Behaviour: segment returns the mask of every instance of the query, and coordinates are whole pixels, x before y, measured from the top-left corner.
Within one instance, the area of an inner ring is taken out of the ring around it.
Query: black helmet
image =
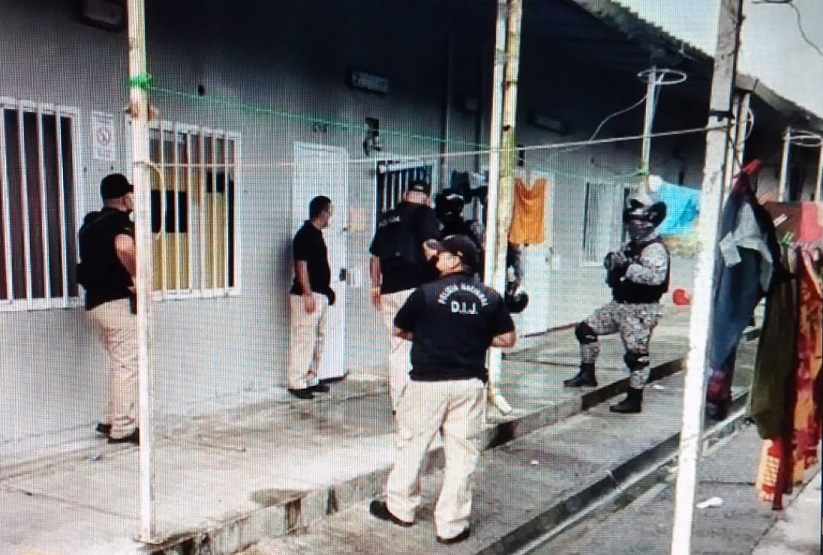
[[[522,312],[527,307],[529,300],[528,294],[523,291],[518,291],[513,293],[506,293],[504,296],[504,301],[509,311],[515,314]]]
[[[638,222],[649,222],[654,228],[661,224],[666,216],[666,205],[662,202],[654,202],[645,194],[639,195],[630,199],[623,213],[623,221],[626,225],[633,221]]]
[[[463,196],[454,189],[445,189],[437,194],[435,198],[434,208],[437,216],[441,221],[448,220],[452,220],[461,215],[465,204],[465,200]]]

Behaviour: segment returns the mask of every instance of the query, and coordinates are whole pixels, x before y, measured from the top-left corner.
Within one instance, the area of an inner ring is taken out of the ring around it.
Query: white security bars
[[[149,146],[151,161],[159,171],[151,173],[151,221],[153,268],[153,288],[163,298],[202,296],[214,296],[233,291],[237,288],[236,221],[237,162],[239,158],[239,137],[229,133],[174,124],[153,124],[150,129]]]
[[[74,146],[76,111],[51,105],[30,103],[4,98],[0,100],[0,310],[21,310],[63,308],[78,304],[78,290],[74,269],[76,264],[75,173],[76,164]]]
[[[431,184],[433,177],[433,163],[416,161],[399,163],[390,161],[382,161],[377,163],[377,216],[396,207],[402,199],[403,194],[413,180],[422,180]]]

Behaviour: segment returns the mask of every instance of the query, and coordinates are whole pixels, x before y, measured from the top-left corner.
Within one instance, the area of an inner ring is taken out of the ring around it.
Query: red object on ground
[[[691,301],[690,295],[682,288],[677,288],[673,291],[672,298],[675,305],[682,306],[689,305]]]

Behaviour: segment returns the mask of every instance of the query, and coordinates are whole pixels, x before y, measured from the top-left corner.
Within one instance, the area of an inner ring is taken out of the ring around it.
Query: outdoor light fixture
[[[566,125],[561,121],[543,114],[536,112],[532,112],[529,117],[529,123],[535,127],[541,128],[562,135],[568,132]]]
[[[110,30],[121,30],[125,28],[126,24],[126,14],[124,2],[117,0],[82,0],[81,9],[81,13],[83,21],[94,26]]]
[[[349,86],[353,88],[359,89],[383,95],[387,94],[389,89],[389,81],[384,77],[353,69],[349,71]]]
[[[373,152],[379,152],[383,149],[380,145],[379,128],[379,118],[367,117],[366,116],[365,121],[367,129],[365,138],[362,144],[364,152],[367,157]]]

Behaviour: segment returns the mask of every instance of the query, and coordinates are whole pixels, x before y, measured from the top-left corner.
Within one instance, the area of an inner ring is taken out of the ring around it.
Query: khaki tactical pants
[[[137,373],[138,335],[137,316],[131,313],[129,298],[104,303],[89,311],[89,315],[101,328],[104,346],[108,353],[110,361],[109,378],[109,393],[107,413],[107,421],[111,426],[110,437],[117,439],[130,435],[137,426],[137,400],[138,386]]]
[[[412,342],[396,337],[392,333],[395,315],[404,304],[415,289],[409,289],[402,291],[381,295],[381,308],[380,312],[383,323],[389,331],[390,337],[389,376],[389,390],[393,409],[397,410],[399,400],[409,379],[409,373],[412,367],[410,357]]]
[[[421,500],[419,477],[421,467],[427,452],[436,434],[441,434],[446,461],[442,488],[434,512],[437,535],[444,538],[454,537],[468,527],[472,503],[471,480],[479,459],[481,434],[485,424],[486,404],[486,391],[483,382],[478,379],[434,382],[409,381],[401,398],[397,411],[398,432],[396,458],[387,482],[387,504],[391,513],[404,521],[412,522]]]
[[[313,313],[308,314],[305,309],[303,298],[298,295],[289,294],[290,306],[290,335],[287,382],[290,389],[304,389],[318,384],[318,372],[322,358],[328,309],[328,299],[325,295],[314,293],[316,307]]]

